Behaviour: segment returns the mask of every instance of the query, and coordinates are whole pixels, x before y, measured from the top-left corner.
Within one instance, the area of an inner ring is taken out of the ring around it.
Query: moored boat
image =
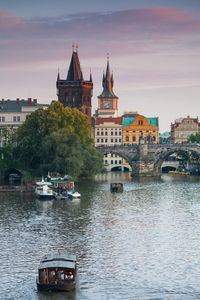
[[[42,177],[42,181],[36,182],[36,186],[35,191],[36,196],[40,198],[41,199],[46,200],[55,198],[55,193],[51,187],[52,185],[52,183],[46,181],[45,182],[43,178]]]
[[[110,186],[110,191],[113,192],[123,192],[123,184],[121,183],[111,183]]]
[[[68,197],[71,199],[80,199],[81,198],[81,194],[76,191],[72,190],[69,190],[67,193]]]
[[[49,254],[44,256],[41,261],[38,270],[38,277],[36,281],[38,290],[43,291],[69,291],[75,289],[77,268],[76,263],[76,256],[71,254],[63,253],[56,254]]]

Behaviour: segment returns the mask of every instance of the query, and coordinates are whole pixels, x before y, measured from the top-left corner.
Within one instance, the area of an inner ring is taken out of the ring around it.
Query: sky
[[[0,99],[37,98],[39,103],[50,104],[52,100],[57,100],[56,91],[56,77],[59,69],[61,79],[66,79],[72,52],[72,42],[78,43],[78,52],[84,79],[88,81],[91,69],[94,84],[92,104],[93,113],[97,108],[97,97],[102,91],[102,76],[106,66],[108,52],[110,65],[114,77],[114,92],[119,98],[119,116],[125,111],[135,111],[147,117],[159,117],[160,132],[169,131],[171,125],[177,118],[189,116],[195,118],[200,116],[200,0],[103,0],[99,1],[89,0],[78,0],[74,1],[64,0],[36,0],[32,1],[22,0],[0,0]]]

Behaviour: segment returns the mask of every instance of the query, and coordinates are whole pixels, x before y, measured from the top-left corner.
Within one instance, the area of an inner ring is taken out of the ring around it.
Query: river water
[[[0,299],[41,300],[49,299],[94,300],[137,299],[141,300],[154,299],[183,300],[200,299],[200,179],[196,177],[164,174],[160,181],[143,180],[133,181],[129,174],[110,173],[98,176],[92,181],[79,183],[75,186],[82,195],[82,200],[62,200],[38,201],[33,194],[4,193],[0,194],[0,267],[1,271],[0,290]],[[78,255],[78,270],[77,285],[75,291],[68,293],[44,293],[37,291],[35,279],[39,262],[43,255],[58,250],[66,251]],[[124,182],[124,192],[116,194],[109,193],[110,182]]]

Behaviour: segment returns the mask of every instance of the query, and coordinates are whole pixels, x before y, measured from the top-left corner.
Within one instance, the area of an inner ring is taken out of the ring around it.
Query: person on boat
[[[42,275],[44,284],[48,283],[47,282],[47,275],[45,270],[43,270],[43,274]]]

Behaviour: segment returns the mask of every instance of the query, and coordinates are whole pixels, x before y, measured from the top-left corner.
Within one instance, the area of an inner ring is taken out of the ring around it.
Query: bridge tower
[[[77,43],[75,48],[73,43],[73,50],[70,64],[66,80],[60,79],[59,71],[58,73],[56,85],[57,87],[57,93],[58,99],[66,108],[66,106],[79,109],[83,113],[89,117],[89,121],[91,118],[91,111],[92,107],[91,103],[93,87],[93,83],[91,73],[89,81],[84,81],[82,71],[80,65],[78,54],[78,47]]]

